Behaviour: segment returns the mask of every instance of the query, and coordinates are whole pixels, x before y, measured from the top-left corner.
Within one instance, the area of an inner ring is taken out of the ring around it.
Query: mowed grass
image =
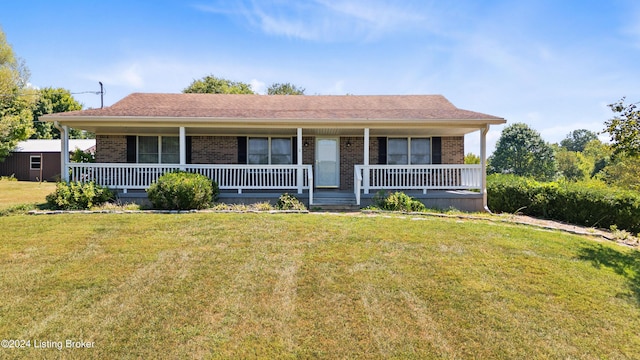
[[[45,196],[55,191],[56,184],[48,182],[30,182],[18,181],[0,180],[0,211],[21,205],[33,205],[45,203]]]
[[[419,217],[347,216],[306,214],[191,214],[73,214],[50,216],[13,215],[0,218],[0,339],[22,339],[34,341],[94,341],[92,349],[0,349],[0,358],[344,358],[521,358],[640,359],[640,257],[637,251],[583,237],[513,225]]]

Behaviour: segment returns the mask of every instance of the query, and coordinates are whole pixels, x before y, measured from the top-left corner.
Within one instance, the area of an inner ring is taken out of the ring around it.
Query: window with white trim
[[[35,156],[30,156],[30,170],[40,170],[41,168],[41,156],[39,155],[33,155]]]
[[[173,136],[138,136],[137,153],[137,163],[179,163],[179,137]]]
[[[292,164],[292,143],[291,138],[279,138],[257,137],[250,137],[248,140],[247,164]]]
[[[422,164],[431,164],[431,145],[430,138],[388,138],[387,143],[387,164],[393,165]]]

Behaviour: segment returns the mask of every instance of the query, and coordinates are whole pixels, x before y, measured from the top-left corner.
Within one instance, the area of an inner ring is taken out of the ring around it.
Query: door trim
[[[314,184],[315,188],[326,188],[333,189],[340,188],[340,137],[315,137],[315,152],[314,157],[315,161],[314,178]],[[336,145],[335,158],[336,175],[335,180],[335,184],[329,185],[316,185],[320,177],[319,174],[320,169],[319,164],[319,159],[318,152],[320,148],[318,143],[323,140],[334,140]]]

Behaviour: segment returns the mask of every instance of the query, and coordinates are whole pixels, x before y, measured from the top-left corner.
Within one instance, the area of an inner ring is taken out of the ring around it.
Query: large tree
[[[36,139],[56,139],[60,138],[60,134],[59,130],[55,128],[51,122],[43,122],[39,120],[40,116],[47,114],[71,111],[82,109],[82,104],[73,98],[69,90],[61,88],[56,89],[48,87],[39,90],[39,95],[33,110],[34,126],[35,131],[31,138]],[[86,137],[86,133],[81,132],[80,130],[70,129],[70,138],[81,138]]]
[[[305,89],[289,83],[273,83],[267,90],[267,95],[304,95]]]
[[[29,74],[23,62],[15,56],[11,47],[7,42],[4,32],[0,28],[0,162],[14,149],[18,142],[29,138],[32,132],[32,107],[36,97],[35,90],[28,88],[28,82]]]
[[[618,155],[622,153],[633,156],[640,156],[640,110],[637,109],[636,103],[629,104],[625,104],[625,97],[615,103],[608,105],[615,114],[613,118],[605,121],[605,127],[604,132],[609,133],[614,155]]]
[[[504,128],[498,141],[494,153],[489,159],[489,173],[508,173],[523,176],[529,176],[541,180],[552,180],[556,174],[557,167],[553,148],[541,138],[539,133],[523,123],[515,123]]]
[[[597,135],[595,132],[584,129],[579,129],[571,132],[561,141],[560,146],[569,151],[578,152],[582,152],[585,148],[588,143],[592,141],[597,139]]]
[[[223,94],[254,94],[249,84],[238,82],[216,77],[212,75],[208,75],[198,80],[194,80],[188,87],[183,90],[183,93],[200,93]]]

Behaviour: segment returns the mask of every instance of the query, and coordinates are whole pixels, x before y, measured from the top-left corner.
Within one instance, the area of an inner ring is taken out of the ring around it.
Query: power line
[[[99,82],[100,86],[100,91],[82,91],[74,92],[54,89],[52,93],[76,95],[87,94],[102,95],[106,94],[102,82]],[[42,95],[38,92],[43,89],[31,89],[36,92],[10,93],[0,93],[0,96],[38,96]]]
[[[52,93],[67,94],[73,95],[84,94],[93,94],[95,95],[106,94],[106,92],[96,91],[90,91],[72,92],[56,91]],[[41,96],[41,94],[39,93],[0,93],[0,96]]]

